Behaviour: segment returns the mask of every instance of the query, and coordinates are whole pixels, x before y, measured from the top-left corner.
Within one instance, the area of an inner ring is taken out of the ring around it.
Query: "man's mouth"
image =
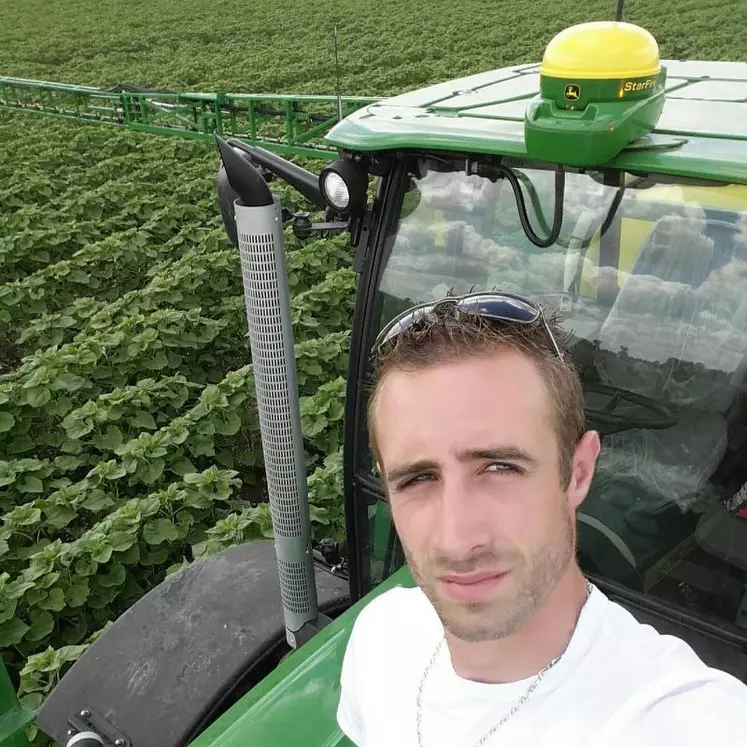
[[[482,601],[489,597],[502,582],[504,578],[508,575],[508,571],[492,571],[468,574],[454,574],[442,576],[439,580],[447,594],[455,600],[464,601]]]

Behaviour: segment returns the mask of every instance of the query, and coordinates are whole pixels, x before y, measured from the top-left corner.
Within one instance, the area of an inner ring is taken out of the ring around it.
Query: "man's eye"
[[[398,486],[399,491],[412,487],[416,485],[424,482],[433,479],[433,475],[426,473],[415,475],[415,476],[406,480]]]
[[[517,473],[517,474],[522,472],[521,468],[516,465],[508,463],[497,462],[495,463],[491,463],[486,466],[486,471],[501,473]]]

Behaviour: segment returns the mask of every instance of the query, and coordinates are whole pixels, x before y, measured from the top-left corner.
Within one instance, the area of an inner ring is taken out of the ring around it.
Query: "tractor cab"
[[[366,595],[405,563],[369,447],[364,416],[370,381],[369,351],[379,330],[406,307],[450,295],[493,289],[529,295],[560,321],[585,391],[587,427],[601,433],[602,449],[593,486],[577,517],[581,566],[606,592],[646,619],[690,640],[703,657],[747,680],[747,366],[747,103],[747,64],[659,61],[657,45],[644,29],[616,22],[575,26],[552,40],[541,64],[501,70],[443,84],[368,106],[339,124],[327,138],[343,150],[340,160],[323,171],[320,186],[332,209],[347,204],[361,271],[347,408],[346,475],[351,581],[356,596]],[[376,198],[364,208],[363,173],[380,175]]]

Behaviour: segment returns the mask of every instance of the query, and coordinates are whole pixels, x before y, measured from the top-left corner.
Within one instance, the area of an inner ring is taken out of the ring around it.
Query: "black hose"
[[[509,181],[515,196],[520,221],[527,238],[535,245],[541,248],[546,248],[556,243],[562,227],[565,181],[565,173],[561,167],[557,166],[555,182],[555,201],[553,215],[553,223],[549,236],[545,239],[540,239],[530,225],[523,194],[516,174],[510,169],[503,166],[498,166],[499,172]]]
[[[516,171],[515,174],[522,183],[528,192],[534,213],[536,215],[540,230],[545,234],[549,233],[550,229],[545,218],[537,192],[532,181],[527,175],[520,171]]]

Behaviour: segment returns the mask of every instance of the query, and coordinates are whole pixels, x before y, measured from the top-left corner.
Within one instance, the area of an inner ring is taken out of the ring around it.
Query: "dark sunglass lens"
[[[390,327],[387,331],[380,334],[380,338],[377,342],[377,348],[389,341],[421,319],[434,308],[430,305],[426,307],[415,309],[395,322],[390,323]]]
[[[527,323],[535,321],[539,316],[538,308],[522,300],[508,297],[490,296],[483,296],[466,299],[460,304],[461,308],[489,317]]]

